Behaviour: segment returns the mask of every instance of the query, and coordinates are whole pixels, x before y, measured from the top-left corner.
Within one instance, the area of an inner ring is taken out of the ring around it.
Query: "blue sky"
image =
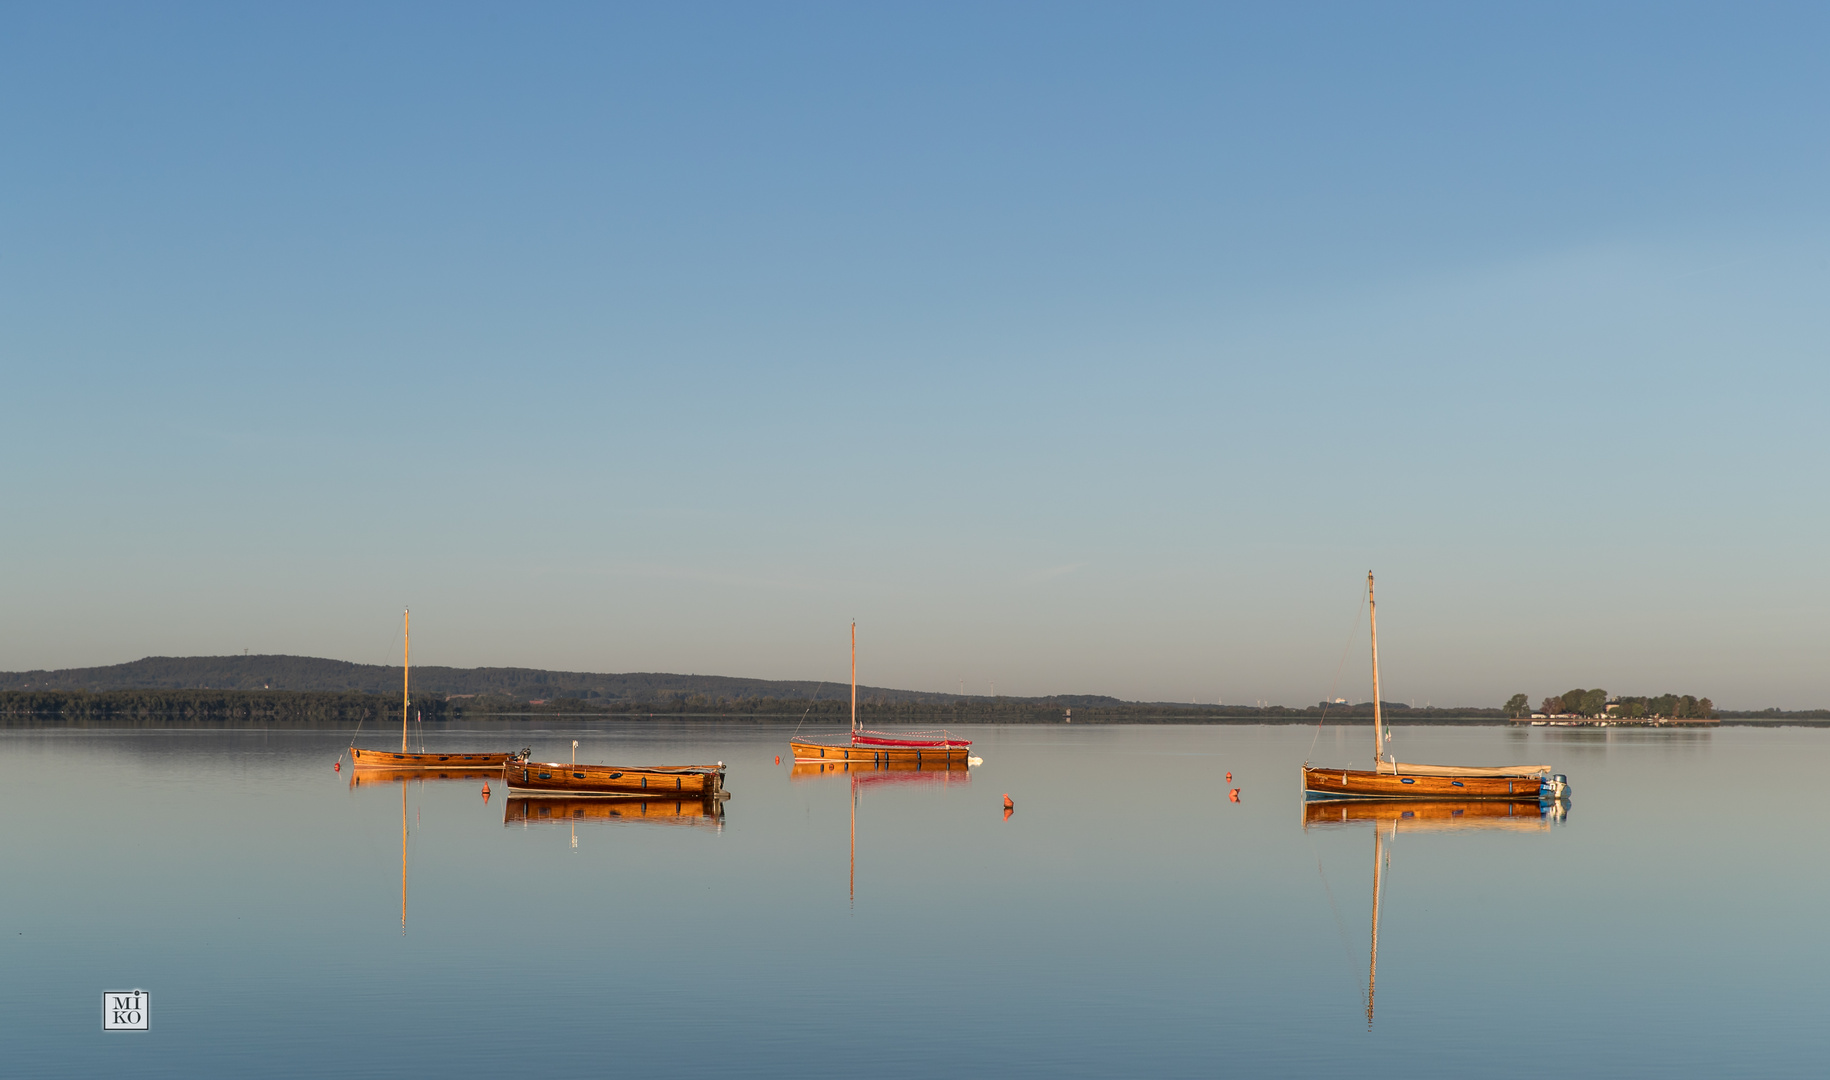
[[[555,6],[9,6],[0,22],[0,372],[5,384],[0,670],[248,650],[388,661],[408,602],[424,662],[843,678],[847,621],[858,618],[867,682],[920,688],[1238,702],[1366,697],[1362,632],[1336,684],[1366,569],[1379,572],[1387,696],[1466,705],[1597,684],[1616,692],[1692,691],[1740,708],[1829,704],[1824,421],[1830,302],[1827,15],[1817,6],[1545,5],[1263,5]]]

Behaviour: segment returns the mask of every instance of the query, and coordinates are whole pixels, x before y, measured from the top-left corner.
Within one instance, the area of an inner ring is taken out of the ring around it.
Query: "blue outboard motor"
[[[1539,795],[1541,802],[1560,802],[1566,800],[1569,795],[1569,786],[1566,774],[1548,774],[1541,779]]]

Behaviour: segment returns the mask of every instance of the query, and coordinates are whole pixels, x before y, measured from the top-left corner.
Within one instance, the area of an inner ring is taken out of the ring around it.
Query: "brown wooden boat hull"
[[[432,770],[479,769],[499,770],[510,757],[510,753],[409,753],[363,749],[350,747],[353,768],[397,770],[424,769]]]
[[[659,766],[643,767],[527,762],[516,758],[504,765],[502,775],[511,792],[522,795],[624,796],[631,795],[648,795],[656,797],[700,798],[717,797],[722,794],[723,773],[720,768],[697,766]]]
[[[1476,776],[1440,776],[1381,773],[1356,770],[1305,768],[1303,772],[1304,791],[1314,796],[1398,799],[1497,800],[1524,800],[1538,798],[1540,782],[1536,776],[1480,777]]]
[[[1304,828],[1362,825],[1394,825],[1401,831],[1451,831],[1465,829],[1502,829],[1526,831],[1541,831],[1549,829],[1551,822],[1537,800],[1409,800],[1357,798],[1306,802],[1304,806]]]
[[[914,748],[873,746],[852,746],[795,740],[789,743],[795,763],[842,762],[846,761],[868,763],[883,767],[895,767],[902,763],[915,767],[928,767],[937,763],[943,768],[955,762],[964,767],[972,752],[970,744]]]
[[[563,824],[568,822],[669,824],[684,825],[716,824],[723,812],[723,802],[716,799],[659,799],[640,796],[600,797],[579,799],[559,797],[518,797],[507,800],[504,812],[504,826],[539,824]]]

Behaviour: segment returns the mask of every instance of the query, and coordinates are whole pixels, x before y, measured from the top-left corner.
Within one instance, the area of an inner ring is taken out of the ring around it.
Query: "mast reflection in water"
[[[850,864],[848,875],[848,896],[855,902],[857,810],[861,790],[870,786],[905,785],[945,786],[970,784],[970,773],[966,760],[943,757],[924,761],[896,759],[871,760],[795,761],[789,773],[792,782],[816,781],[821,778],[845,776],[850,782]]]
[[[1383,887],[1390,867],[1390,844],[1400,832],[1457,832],[1487,830],[1522,832],[1548,832],[1553,823],[1563,824],[1568,812],[1568,803],[1510,802],[1486,800],[1455,801],[1357,800],[1306,801],[1303,828],[1371,826],[1374,836],[1374,859],[1369,966],[1365,1003],[1368,1029],[1373,1023]]]

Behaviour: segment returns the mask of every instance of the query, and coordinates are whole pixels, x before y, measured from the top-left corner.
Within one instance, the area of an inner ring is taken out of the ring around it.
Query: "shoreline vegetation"
[[[122,665],[57,671],[0,672],[0,719],[10,723],[241,723],[248,724],[399,723],[402,668],[304,657],[243,655],[222,657],[150,657]],[[414,710],[427,722],[457,721],[467,717],[601,719],[608,721],[695,719],[762,721],[793,719],[817,725],[844,724],[850,689],[843,683],[647,673],[608,674],[517,668],[452,668],[433,665],[413,668]],[[960,695],[859,686],[859,718],[868,725],[1082,723],[1370,723],[1372,704],[1336,702],[1299,707],[1133,702],[1098,694],[1023,697]],[[1606,719],[1665,717],[1678,721],[1830,722],[1830,709],[1737,711],[1716,709],[1710,699],[1688,696],[1614,697],[1599,690],[1574,690],[1543,701],[1538,714],[1580,715]],[[1501,707],[1419,707],[1383,701],[1382,709],[1393,723],[1506,724],[1534,716],[1527,695],[1515,694]]]
[[[317,691],[176,689],[102,691],[0,691],[0,719],[12,724],[168,725],[174,722],[259,724],[400,723],[400,704],[392,695]],[[859,699],[859,721],[874,726],[1065,723],[1102,724],[1262,724],[1371,723],[1372,703],[1283,707],[1170,705],[1161,703],[1067,704],[1065,699],[988,699],[940,704]],[[710,698],[685,694],[657,701],[607,701],[573,698],[527,701],[504,696],[424,697],[412,702],[420,720],[436,723],[476,719],[600,719],[607,722],[718,720],[741,722],[803,721],[818,726],[845,724],[849,706],[844,699]],[[1386,701],[1381,705],[1389,724],[1508,725],[1519,723],[1502,708],[1418,708]],[[1716,710],[1720,723],[1830,723],[1830,709],[1787,711],[1771,709],[1746,712]]]

